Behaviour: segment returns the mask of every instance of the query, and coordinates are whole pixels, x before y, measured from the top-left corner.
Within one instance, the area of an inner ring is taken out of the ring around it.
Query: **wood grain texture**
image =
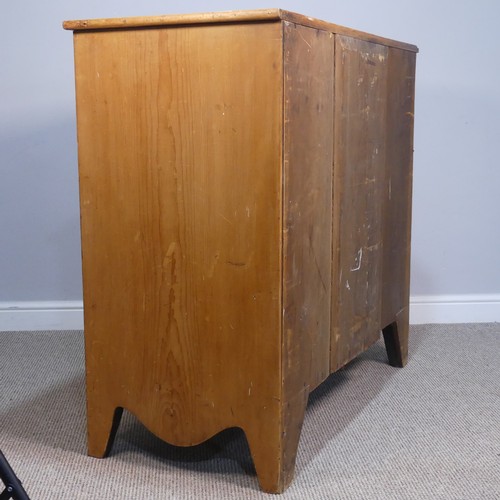
[[[75,40],[82,231],[89,439],[89,451],[94,455],[103,456],[116,407],[123,407],[133,412],[155,434],[176,446],[198,444],[225,427],[238,426],[279,447],[281,376],[281,190],[282,49],[280,24],[250,24],[237,27],[226,25],[160,30],[115,31],[75,33]],[[258,461],[270,460],[265,451]]]
[[[283,319],[283,367],[286,386],[284,394],[293,396],[306,385],[312,390],[329,375],[330,318],[331,282],[333,135],[333,75],[334,37],[331,33],[288,23],[284,23],[284,175],[283,216],[284,226],[283,249]]]
[[[384,231],[384,251],[382,325],[387,326],[401,309],[408,307],[409,295],[409,277],[411,241],[411,211],[413,140],[415,70],[415,54],[391,48],[388,55],[388,63],[387,92],[390,97],[387,103],[387,119],[386,163],[383,223]]]
[[[239,10],[216,12],[152,16],[75,20],[63,21],[63,28],[69,30],[82,30],[115,29],[160,26],[191,25],[221,23],[248,22],[277,21],[281,20],[300,25],[336,34],[343,35],[387,46],[418,53],[418,48],[414,45],[363,32],[285,10],[275,8],[273,9]]]
[[[108,29],[165,26],[212,24],[222,23],[245,22],[280,21],[280,9],[274,9],[239,10],[227,11],[186,14],[178,14],[151,16],[143,16],[116,18],[109,18],[78,20],[69,20],[63,22],[63,28],[69,30],[89,30]]]
[[[406,363],[408,352],[409,298],[410,280],[412,178],[414,106],[415,82],[415,54],[397,49],[389,49],[388,58],[387,92],[388,96],[386,122],[386,159],[385,186],[383,198],[383,282],[381,327],[386,329],[384,335],[389,350],[390,339],[396,337],[399,348],[399,357],[390,363],[402,366]]]
[[[335,61],[335,102],[334,191],[334,255],[331,360],[331,371],[335,371],[367,348],[380,337],[383,244],[382,237],[382,198],[384,190],[385,162],[385,129],[387,98],[387,47],[351,38],[337,35]]]
[[[284,168],[283,221],[284,225],[283,246],[283,370],[284,430],[290,442],[284,457],[285,485],[292,479],[296,451],[305,408],[309,392],[322,382],[330,373],[330,331],[332,220],[333,113],[333,74],[334,38],[331,33],[284,22]]]
[[[284,20],[306,26],[340,35],[380,45],[398,48],[403,50],[418,53],[418,48],[414,45],[357,30],[307,16],[293,12],[284,10],[280,10],[280,17]]]
[[[277,9],[268,10],[73,22],[75,48],[86,357],[89,454],[102,457],[109,451],[124,407],[133,413],[156,435],[174,445],[194,445],[231,426],[244,429],[262,490],[283,492],[293,477],[298,443],[309,392],[333,372],[370,346],[383,331],[390,363],[401,367],[407,360],[413,111],[415,52],[402,44]]]

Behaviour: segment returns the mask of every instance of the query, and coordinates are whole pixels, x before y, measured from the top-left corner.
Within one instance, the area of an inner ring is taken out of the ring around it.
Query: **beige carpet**
[[[500,499],[500,324],[475,325],[432,325],[412,327],[409,364],[404,370],[388,366],[381,342],[329,379],[311,395],[298,454],[295,480],[282,499],[434,499]],[[0,332],[0,447],[22,481],[32,500],[63,499],[240,499],[271,498],[259,491],[247,444],[242,432],[234,429],[223,432],[205,444],[191,448],[177,448],[162,442],[148,432],[129,414],[124,415],[111,456],[103,461],[85,456],[85,422],[83,337],[81,332],[63,332]]]

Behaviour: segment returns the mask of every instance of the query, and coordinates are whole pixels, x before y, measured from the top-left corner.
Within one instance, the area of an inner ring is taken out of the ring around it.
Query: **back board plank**
[[[331,372],[336,370],[363,351],[380,337],[380,300],[382,277],[382,194],[384,185],[386,145],[385,138],[387,67],[388,48],[377,44],[337,35],[335,61],[335,103],[334,190],[334,217],[333,288],[331,359]]]
[[[283,296],[284,318],[284,380],[294,397],[306,385],[312,389],[329,375],[331,278],[333,127],[333,92],[334,74],[332,61],[334,56],[334,37],[331,33],[284,22],[284,97],[285,101],[284,148],[284,191]]]

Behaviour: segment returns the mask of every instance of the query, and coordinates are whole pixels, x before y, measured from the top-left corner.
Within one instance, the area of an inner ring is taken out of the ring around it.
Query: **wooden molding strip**
[[[128,28],[174,25],[208,24],[221,23],[244,22],[271,21],[280,19],[280,9],[261,9],[259,10],[244,10],[217,12],[186,14],[167,15],[136,17],[95,19],[63,21],[63,25],[64,29],[73,30],[88,30],[105,29]]]

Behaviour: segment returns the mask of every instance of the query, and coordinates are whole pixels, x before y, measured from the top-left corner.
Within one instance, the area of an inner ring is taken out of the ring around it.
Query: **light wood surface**
[[[242,22],[251,22],[276,21],[280,19],[280,9],[257,9],[255,10],[240,10],[185,14],[175,14],[165,15],[112,18],[77,20],[70,20],[62,22],[64,29],[73,30],[92,30],[107,29],[168,26],[210,24]]]
[[[418,52],[418,48],[414,45],[367,33],[281,9],[240,10],[218,12],[131,17],[76,20],[63,21],[63,28],[70,30],[89,30],[131,28],[157,26],[194,25],[199,24],[276,21],[282,20],[334,33],[353,37],[358,39],[414,52]]]
[[[86,355],[89,454],[103,458],[109,451],[124,408],[135,414],[148,429],[171,444],[186,446],[202,442],[227,427],[240,426],[246,434],[262,490],[281,493],[293,478],[298,443],[309,393],[329,375],[371,345],[383,331],[390,363],[401,367],[407,360],[413,109],[415,53],[350,32],[333,32],[332,25],[275,9],[161,18],[140,18],[115,26],[107,19],[74,27],[76,76]]]
[[[107,446],[107,436],[116,407],[124,407],[133,412],[151,431],[174,445],[198,444],[226,427],[239,426],[266,443],[278,440],[280,427],[281,291],[281,117],[282,67],[281,32],[279,24],[252,24],[241,26],[221,26],[198,29],[117,31],[76,34],[79,161],[80,169],[89,433],[89,453],[102,457]],[[254,450],[256,463],[270,462],[268,446]]]

